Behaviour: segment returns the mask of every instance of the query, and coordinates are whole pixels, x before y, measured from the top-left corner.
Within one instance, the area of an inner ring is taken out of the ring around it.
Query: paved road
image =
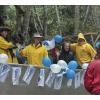
[[[62,86],[61,90],[54,90],[52,87],[51,89],[45,86],[44,88],[40,87],[37,86],[37,82],[36,80],[39,73],[38,69],[35,73],[34,78],[32,80],[30,85],[28,86],[24,84],[20,83],[20,85],[18,86],[13,86],[11,80],[11,72],[9,75],[5,83],[4,84],[0,84],[0,94],[3,95],[88,95],[89,93],[85,91],[87,90],[83,89],[85,88],[81,86],[80,88],[76,89],[73,88],[75,87],[71,87],[69,88],[66,86],[67,82],[66,78],[64,77]],[[25,71],[25,68],[23,68],[22,75],[22,77]],[[48,70],[46,73],[48,74]],[[21,83],[21,80],[20,81]]]

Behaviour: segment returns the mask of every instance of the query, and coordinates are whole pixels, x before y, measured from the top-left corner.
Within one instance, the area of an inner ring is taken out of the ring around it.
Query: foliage
[[[71,5],[65,5],[67,6],[61,5],[60,6],[56,6],[58,7],[60,22],[61,33],[67,34],[71,34],[74,33],[75,15],[75,6]],[[96,27],[95,20],[93,18],[93,12],[92,10],[94,9],[90,9],[89,14],[87,18],[85,25],[84,23],[84,27],[83,29],[83,24],[87,8],[87,6],[80,6],[80,14],[79,18],[80,16],[79,25],[79,31],[88,32],[96,32],[100,30],[97,30],[97,25]],[[50,5],[48,6],[47,7],[47,22],[46,20],[47,26],[47,31],[46,36],[51,36],[57,33],[59,29],[58,23],[57,21],[57,17],[55,7],[54,5]],[[34,15],[38,14],[37,15],[40,19],[42,25],[43,25],[44,17],[44,9],[42,5],[38,5],[40,6],[32,6],[32,12],[30,23],[29,26],[30,24],[29,32],[34,33],[36,32],[36,30],[33,19],[32,17],[35,17],[32,15]],[[6,10],[7,18],[5,22],[8,26],[12,28],[13,32],[16,33],[15,30],[16,32],[16,10],[15,6],[6,6]],[[34,11],[34,7],[36,8],[36,12]]]

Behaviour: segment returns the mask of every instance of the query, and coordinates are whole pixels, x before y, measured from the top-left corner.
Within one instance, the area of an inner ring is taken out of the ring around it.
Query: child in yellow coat
[[[70,46],[72,50],[72,52],[73,50],[76,55],[76,59],[78,62],[81,67],[84,63],[88,63],[91,62],[94,58],[96,54],[96,52],[94,48],[88,43],[87,42],[83,34],[81,33],[79,33],[78,36],[78,43],[71,44]]]

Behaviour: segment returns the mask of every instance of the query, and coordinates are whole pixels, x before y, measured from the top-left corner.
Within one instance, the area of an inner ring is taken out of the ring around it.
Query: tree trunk
[[[44,11],[44,15],[43,26],[43,35],[44,37],[47,33],[47,5],[46,5],[44,6],[43,7]]]
[[[28,29],[29,31],[29,25],[31,13],[31,7],[33,6],[15,6],[16,10],[16,30],[17,34],[22,34],[22,35],[25,40],[25,42],[28,42],[29,36]]]
[[[83,26],[82,30],[84,30],[84,26],[87,20],[89,13],[90,9],[90,5],[88,5],[87,8],[85,16],[83,23],[83,25],[81,26]]]
[[[22,34],[23,21],[24,13],[25,12],[22,8],[24,7],[15,5],[16,11],[16,34]]]
[[[28,41],[29,35],[28,31],[29,29],[29,25],[31,13],[31,6],[24,6],[25,11],[23,19],[23,25],[22,30],[23,36],[25,37],[26,43]]]
[[[79,27],[80,15],[79,7],[81,6],[77,5],[75,7],[75,34],[77,34],[79,30]]]
[[[39,33],[38,26],[36,22],[36,19],[34,17],[34,25],[37,32]]]
[[[95,5],[97,6],[92,6],[94,17],[94,19],[96,24],[97,32],[99,32],[100,30],[100,11],[99,6]]]
[[[6,14],[6,6],[2,5],[0,5],[0,26],[4,26],[5,25],[5,21],[7,17]]]
[[[59,12],[57,5],[55,5],[56,14],[57,18],[58,27],[60,34],[61,32],[61,23],[60,19]]]
[[[20,12],[17,8],[16,11],[16,34],[22,34],[22,28],[23,18],[23,14],[21,13]]]
[[[43,32],[43,26],[39,16],[38,17],[37,11],[35,5],[34,8],[34,15],[35,13],[34,17],[37,24],[38,30],[40,33]]]

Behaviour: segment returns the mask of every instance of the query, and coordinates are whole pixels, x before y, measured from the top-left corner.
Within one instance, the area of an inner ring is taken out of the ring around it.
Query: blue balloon
[[[44,66],[49,67],[51,67],[49,66],[53,63],[51,63],[51,59],[49,57],[45,57],[44,59],[43,57],[42,63]]]
[[[62,42],[63,38],[61,35],[57,35],[53,38],[56,40],[54,41],[58,43]]]
[[[75,71],[74,71],[70,69],[69,68],[66,72],[67,79],[73,79],[75,75]]]
[[[77,66],[78,68],[78,63],[77,62],[73,60],[74,61],[70,61],[68,64],[68,68],[72,70],[76,70]]]

